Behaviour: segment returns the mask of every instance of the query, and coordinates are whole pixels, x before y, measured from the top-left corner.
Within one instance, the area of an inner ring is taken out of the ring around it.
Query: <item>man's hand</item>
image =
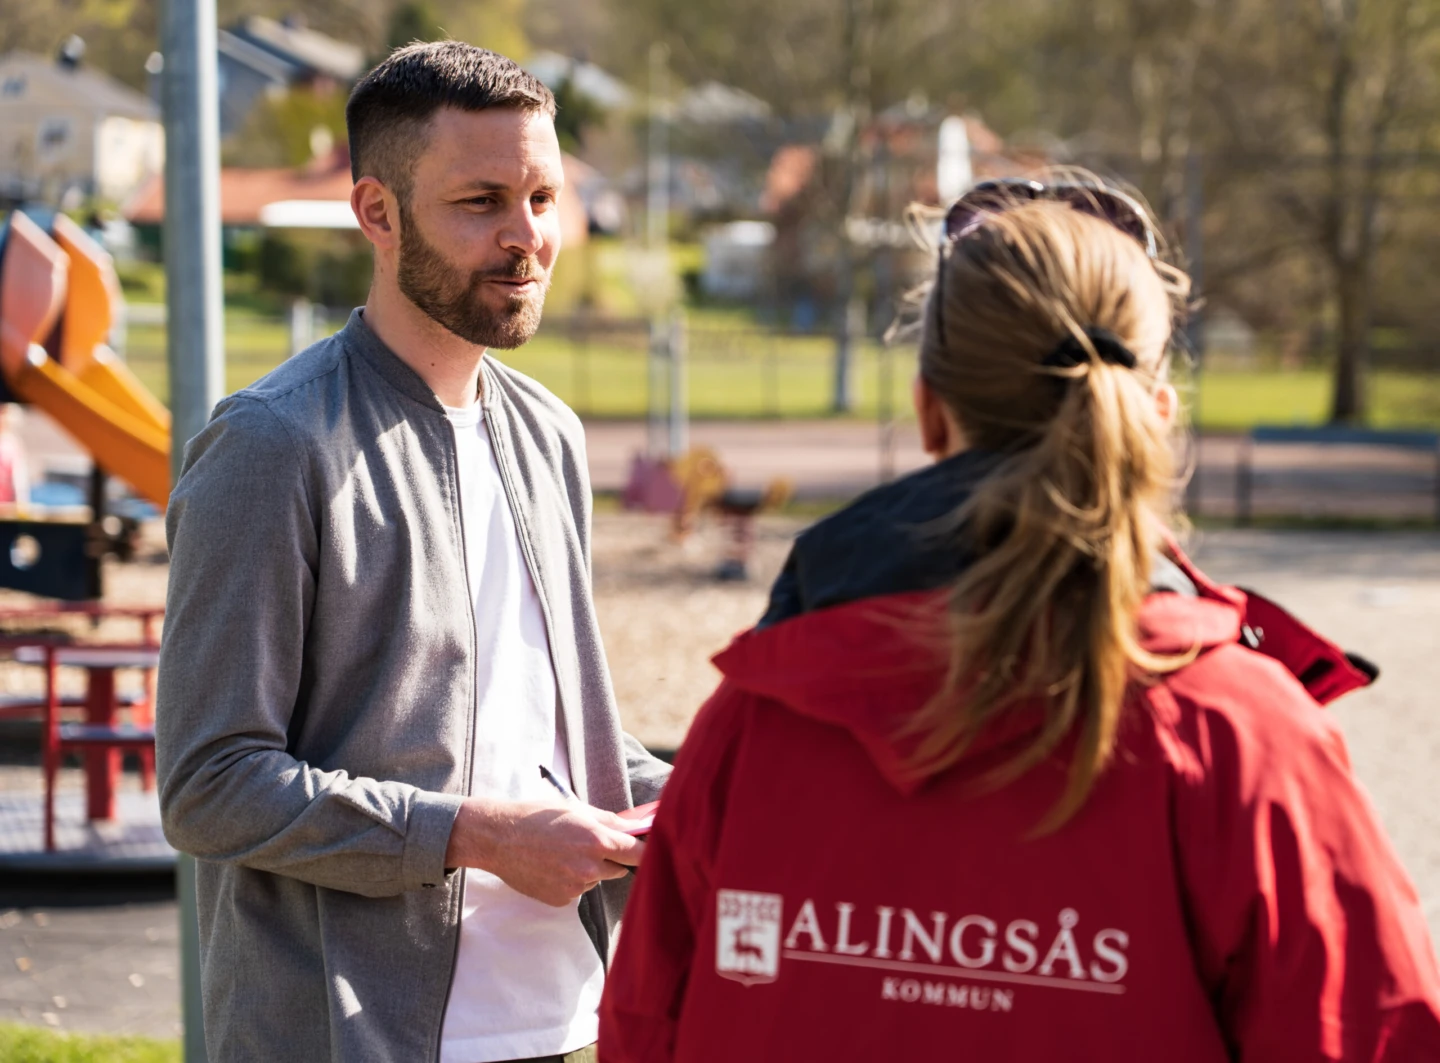
[[[555,803],[467,798],[460,807],[446,851],[446,865],[470,867],[488,871],[522,894],[557,908],[567,905],[603,880],[622,877],[639,864],[646,844],[620,831],[624,823],[611,813],[575,802]]]

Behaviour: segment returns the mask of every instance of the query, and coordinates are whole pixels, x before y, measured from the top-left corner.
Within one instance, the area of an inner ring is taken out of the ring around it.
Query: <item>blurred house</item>
[[[599,169],[568,154],[562,154],[566,185],[562,193],[561,207],[563,211],[573,212],[576,199],[583,210],[586,228],[590,234],[617,235],[623,232],[629,217],[628,205],[623,195]],[[566,222],[566,244],[571,243],[570,229],[579,219]]]
[[[57,60],[14,51],[0,58],[0,201],[15,203],[30,200],[71,207],[88,198],[120,202],[163,168],[164,142],[158,109],[147,96],[80,62],[83,49],[72,49],[69,41]]]
[[[775,237],[775,225],[762,221],[737,221],[711,228],[704,236],[704,263],[700,278],[701,289],[709,297],[733,300],[752,300],[764,294],[771,266],[771,250]]]
[[[946,116],[927,110],[914,114],[903,106],[883,113],[860,133],[863,160],[859,179],[862,214],[876,221],[901,221],[904,208],[913,203],[939,205],[940,131]],[[768,214],[780,215],[792,206],[800,206],[821,181],[826,152],[822,143],[793,143],[780,146],[771,158],[759,207]],[[974,114],[962,117],[970,178],[975,182],[1028,172],[1047,164],[1048,158],[1033,151],[1010,151],[1000,137]]]
[[[771,117],[772,109],[766,102],[751,94],[737,88],[713,81],[709,81],[685,90],[675,102],[674,121],[679,125],[712,127],[750,122],[763,122]]]
[[[765,160],[773,148],[772,109],[763,100],[732,86],[711,81],[692,86],[676,85],[668,104],[669,204],[679,232],[690,232],[695,224],[754,214]],[[647,188],[647,124],[649,100],[646,90],[634,88],[592,62],[550,51],[533,54],[523,65],[557,94],[577,94],[596,115],[586,130],[581,154],[600,174],[615,175],[614,181],[587,185],[584,196],[591,211],[592,231],[614,233],[626,219],[643,214]]]
[[[298,169],[223,167],[220,172],[220,222],[225,229],[264,228],[278,215],[307,218],[309,223],[298,227],[333,228],[357,228],[348,203],[352,185],[347,151],[336,151],[328,158]],[[165,219],[164,176],[156,175],[124,208],[125,219],[142,231],[159,229]],[[343,213],[332,205],[343,205]]]
[[[622,81],[593,63],[551,51],[534,52],[524,64],[524,68],[554,92],[568,81],[578,93],[588,98],[596,105],[607,111],[626,110],[637,104],[635,93]]]
[[[347,90],[366,69],[364,50],[360,46],[344,42],[309,28],[300,17],[292,17],[279,21],[261,16],[247,17],[218,33],[218,81],[220,97],[220,122],[222,139],[240,131],[262,97],[281,95],[297,86],[322,94]]]
[[[871,304],[870,320],[880,326],[891,320],[896,300],[930,267],[932,252],[919,246],[905,216],[910,205],[940,206],[942,174],[949,181],[958,169],[972,182],[1033,171],[1050,161],[1039,152],[1012,149],[976,115],[963,116],[962,159],[954,158],[955,119],[917,98],[880,113],[858,133],[861,159],[850,210],[843,223],[837,198],[843,185],[843,154],[826,148],[826,136],[781,146],[771,155],[758,212],[776,226],[772,250],[774,299],[796,327],[811,327],[835,316],[836,265],[843,253],[842,239],[858,250]]]

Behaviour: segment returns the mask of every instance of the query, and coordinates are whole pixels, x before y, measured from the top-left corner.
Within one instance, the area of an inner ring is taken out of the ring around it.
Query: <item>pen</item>
[[[543,765],[539,765],[539,771],[542,778],[559,792],[566,800],[579,802],[579,798],[562,783],[551,771]],[[636,868],[623,865],[632,876]]]
[[[578,797],[574,794],[547,768],[543,765],[539,765],[539,770],[541,777],[552,786],[566,799],[572,801],[579,801]]]

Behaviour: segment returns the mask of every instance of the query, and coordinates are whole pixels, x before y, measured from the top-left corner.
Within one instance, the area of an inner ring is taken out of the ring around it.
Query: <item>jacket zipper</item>
[[[507,461],[508,454],[494,426],[491,411],[492,384],[482,362],[482,378],[483,382],[482,403],[485,428],[495,456],[507,502],[516,525],[517,535],[542,612],[554,668],[554,628],[547,592],[539,577],[539,568],[533,553],[528,525],[516,500],[516,496]],[[602,966],[608,971],[610,944],[603,902],[596,891],[593,901],[588,894],[581,898],[581,905],[588,904],[599,909],[596,925],[605,947],[600,950]],[[580,798],[588,802],[588,795],[573,786],[575,757],[568,728],[565,733],[568,756],[572,767],[571,776],[572,787]],[[559,686],[559,672],[556,668],[557,700],[562,697]],[[563,708],[557,721],[557,729],[564,727]],[[588,774],[584,790],[588,791]]]
[[[455,426],[446,415],[452,449],[452,476],[463,572],[465,576],[467,611],[471,633],[471,708],[467,718],[466,747],[464,762],[463,793],[466,798],[472,796],[475,726],[478,704],[475,663],[478,658],[478,636],[475,617],[475,599],[468,564],[468,550],[464,517],[458,436]],[[462,866],[457,869],[459,882],[452,905],[455,928],[455,937],[446,989],[435,1039],[434,1063],[440,1063],[443,1047],[443,1027],[452,990],[460,945],[464,895],[467,882],[468,869]]]
[[[533,554],[529,530],[517,501],[507,462],[508,455],[493,426],[493,420],[488,409],[484,411],[485,428],[494,452],[507,502],[516,525],[517,533],[530,577],[540,604],[546,629],[547,641],[554,668],[554,630],[548,596],[539,576],[538,565]],[[557,722],[557,728],[564,728],[563,711]],[[490,395],[489,383],[487,379],[485,397]],[[557,699],[559,695],[559,677],[557,668]],[[570,737],[567,730],[566,738],[568,754]],[[582,799],[586,799],[586,794],[577,792]],[[570,779],[573,785],[573,767]]]

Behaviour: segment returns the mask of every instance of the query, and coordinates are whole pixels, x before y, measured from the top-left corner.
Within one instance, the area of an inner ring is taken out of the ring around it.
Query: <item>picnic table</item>
[[[87,675],[84,724],[59,727],[60,745],[84,746],[88,820],[109,820],[115,818],[115,792],[123,748],[153,746],[153,728],[120,725],[118,718],[120,703],[116,681],[117,670],[129,668],[151,670],[158,664],[159,649],[152,645],[64,645],[49,647],[37,646],[18,646],[12,657],[17,663],[44,666],[52,653],[55,666],[83,669]]]

